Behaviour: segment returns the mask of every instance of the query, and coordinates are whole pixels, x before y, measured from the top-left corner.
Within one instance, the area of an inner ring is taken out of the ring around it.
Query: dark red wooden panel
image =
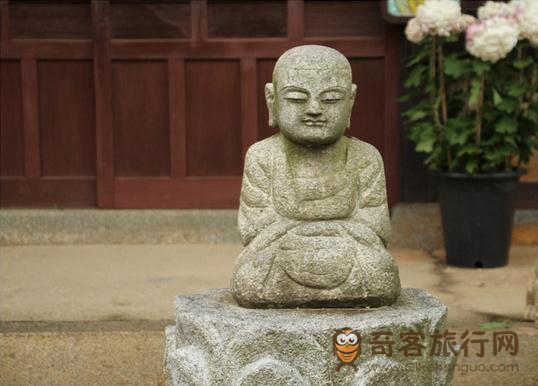
[[[168,60],[168,81],[170,120],[170,141],[171,177],[184,177],[186,174],[186,124],[185,113],[186,109],[185,90],[185,70],[184,61],[180,59],[175,58]]]
[[[207,6],[207,13],[208,37],[285,37],[287,33],[287,3],[283,0],[259,0],[255,1],[245,0],[209,0]]]
[[[350,59],[352,69],[353,81],[357,86],[357,93],[351,119],[351,127],[346,131],[347,135],[356,137],[373,145],[383,154],[385,147],[385,137],[386,133],[385,120],[385,111],[384,107],[386,102],[384,92],[384,59]]]
[[[241,183],[241,177],[196,177],[183,179],[161,178],[128,178],[124,177],[115,179],[115,188],[116,196],[115,200],[116,208],[216,208],[220,209],[227,208],[238,208]]]
[[[242,126],[241,130],[242,134],[241,142],[242,146],[242,159],[244,157],[250,145],[251,145],[257,141],[258,133],[258,121],[257,78],[257,62],[255,58],[243,58],[241,61],[241,117]]]
[[[21,61],[21,82],[22,108],[24,132],[25,177],[37,177],[41,176],[41,154],[39,136],[40,138],[39,127],[39,98],[37,61],[32,58],[23,58]]]
[[[21,79],[20,62],[16,61],[2,61],[0,63],[0,175],[5,176],[20,176],[24,175],[24,137],[22,115],[21,84]]]
[[[0,206],[7,207],[96,207],[96,186],[95,177],[77,178],[15,178],[2,178],[0,181]]]
[[[288,13],[287,18],[288,34],[288,38],[292,40],[298,40],[303,39],[304,35],[304,0],[300,0],[298,1],[288,1],[288,5],[287,10]]]
[[[10,1],[11,36],[15,38],[92,38],[91,17],[90,1],[61,1],[39,0],[27,1]]]
[[[370,1],[356,0],[352,1],[314,0],[306,0],[304,4],[304,37],[340,36],[383,36],[385,29],[385,23],[382,18],[381,10],[379,1]]]
[[[387,39],[384,72],[385,70],[384,83],[385,90],[384,94],[385,140],[384,162],[386,174],[388,194],[388,202],[391,207],[400,201],[400,178],[401,156],[401,139],[399,105],[397,99],[399,94],[400,84],[399,71],[394,70],[400,66],[400,38],[403,34],[403,26],[399,25],[387,25]]]
[[[153,2],[150,4],[133,3],[133,1],[118,0],[111,3],[110,10],[110,18],[112,38],[149,38],[156,39],[179,38],[187,38],[191,36],[191,13],[189,0],[180,0],[157,2]]]
[[[258,85],[258,140],[266,138],[272,135],[278,131],[277,129],[269,127],[268,122],[268,112],[265,97],[265,83],[272,83],[272,74],[276,59],[258,60],[258,75],[257,79]]]
[[[170,176],[170,155],[168,103],[168,66],[166,61],[113,62],[113,95],[115,158],[116,176]]]
[[[191,41],[179,40],[175,41],[157,40],[153,41],[145,40],[113,40],[111,44],[111,54],[113,59],[159,59],[173,57],[180,57],[193,60],[224,59],[235,59],[245,57],[254,57],[260,59],[268,59],[278,57],[286,50],[301,44],[315,44],[333,47],[345,55],[353,57],[382,57],[385,53],[385,39],[378,37],[369,37],[357,39],[337,39],[324,37],[326,38],[310,38],[306,40],[292,40],[267,38],[261,39],[212,39],[200,41],[195,44]],[[43,54],[47,54],[50,50],[44,50]]]
[[[186,61],[186,68],[187,132],[187,176],[225,176],[242,175],[241,120],[240,61]]]
[[[41,166],[42,175],[55,176],[96,176],[95,110],[93,71],[92,61],[39,61],[38,66],[38,77],[40,132]]]
[[[114,208],[114,145],[112,95],[112,65],[110,57],[109,3],[93,1],[92,6],[92,17],[94,32],[93,52],[95,92],[96,147],[97,191],[97,203],[99,208]]]
[[[3,43],[8,41],[10,37],[10,31],[11,27],[10,26],[9,3],[4,1],[0,1],[0,41]]]

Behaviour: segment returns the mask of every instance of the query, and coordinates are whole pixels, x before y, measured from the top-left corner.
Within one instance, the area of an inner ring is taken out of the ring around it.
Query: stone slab
[[[70,244],[153,244],[198,243],[216,244],[227,243],[240,243],[239,234],[237,230],[237,209],[190,209],[174,210],[170,209],[156,210],[149,209],[139,210],[67,209],[1,209],[0,214],[0,245],[47,245]]]
[[[82,209],[0,209],[0,245],[50,245],[73,244],[151,244],[174,243],[240,243],[240,238],[237,229],[237,210],[124,210]],[[400,203],[392,209],[392,235],[391,248],[404,248],[434,250],[443,247],[440,216],[438,204],[420,203]],[[538,245],[538,210],[516,210],[512,245]]]
[[[423,289],[402,289],[401,295],[394,305],[376,308],[268,309],[247,309],[238,306],[227,289],[212,290],[204,294],[180,296],[176,299],[176,325],[166,328],[165,372],[168,385],[243,385],[258,384],[323,385],[337,384],[342,385],[406,384],[411,385],[433,384],[438,385],[449,385],[452,375],[451,371],[374,371],[372,365],[398,366],[447,365],[455,363],[456,356],[442,357],[430,356],[431,336],[435,330],[443,331],[447,315],[447,308]],[[393,333],[394,347],[402,347],[400,333],[412,330],[423,333],[425,337],[421,342],[428,348],[419,357],[405,357],[403,351],[393,350],[392,357],[372,354],[370,347],[373,332],[388,331]],[[344,366],[337,372],[338,359],[333,355],[333,336],[337,330],[345,327],[357,328],[362,337],[361,354],[355,361],[358,371],[349,366]]]

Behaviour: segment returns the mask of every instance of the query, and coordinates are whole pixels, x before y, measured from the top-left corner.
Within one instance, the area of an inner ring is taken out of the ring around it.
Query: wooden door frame
[[[26,173],[25,177],[2,177],[2,198],[16,201],[13,193],[22,187],[30,189],[37,198],[41,191],[37,185],[47,183],[50,189],[66,197],[66,206],[77,206],[81,195],[89,194],[93,186],[97,193],[97,207],[103,208],[237,208],[241,176],[219,177],[195,177],[186,175],[185,153],[186,147],[185,95],[184,88],[186,59],[234,59],[240,61],[241,87],[241,137],[243,156],[250,144],[258,139],[257,60],[278,58],[283,51],[300,44],[330,45],[351,58],[384,58],[385,132],[384,142],[389,201],[392,206],[400,199],[400,134],[397,98],[399,81],[401,27],[387,23],[385,37],[352,37],[304,38],[304,0],[287,0],[287,38],[239,38],[219,39],[207,37],[207,0],[191,0],[191,38],[162,40],[154,39],[111,39],[110,5],[108,0],[91,0],[93,39],[11,39],[9,35],[9,1],[1,0],[2,38],[0,45],[1,58],[21,60],[24,118]],[[43,59],[81,59],[93,61],[96,131],[96,178],[56,178],[40,176],[39,121],[37,109],[36,61]],[[112,91],[112,64],[114,60],[153,60],[167,60],[168,75],[170,155],[170,177],[115,177],[114,138]],[[81,184],[86,184],[81,193],[74,192],[73,186],[80,188]]]

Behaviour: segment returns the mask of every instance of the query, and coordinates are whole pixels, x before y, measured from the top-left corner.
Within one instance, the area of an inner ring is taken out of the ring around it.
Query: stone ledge
[[[392,208],[391,224],[392,222],[392,236],[389,248],[400,248],[419,249],[432,251],[444,248],[443,239],[440,208],[438,204],[434,203],[401,203]],[[527,209],[525,210],[516,210],[514,218],[514,227],[512,237],[512,245],[523,245],[530,246],[538,244],[538,210]]]
[[[241,243],[237,229],[237,210],[124,210],[78,209],[61,210],[47,209],[1,209],[0,214],[0,245],[36,245],[59,244],[153,244],[198,243],[212,244],[229,243]]]
[[[74,244],[145,244],[200,243],[216,244],[225,243],[241,243],[237,229],[237,210],[112,210],[90,209],[0,209],[0,245],[51,245]],[[403,248],[435,250],[443,247],[440,215],[438,205],[427,203],[400,203],[392,209],[392,248]],[[518,210],[515,216],[513,237],[512,241],[514,245],[538,245],[538,210]]]

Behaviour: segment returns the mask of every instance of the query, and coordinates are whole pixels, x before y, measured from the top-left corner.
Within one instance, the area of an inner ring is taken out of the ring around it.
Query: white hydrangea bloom
[[[538,47],[538,0],[517,0],[510,3],[514,10],[514,16],[518,26],[520,34],[520,38],[527,38],[532,46]]]
[[[449,36],[453,32],[453,28],[461,14],[461,9],[458,2],[451,0],[426,0],[424,4],[420,5],[417,10],[416,20],[427,34],[443,36]]]
[[[408,21],[405,29],[405,33],[408,40],[416,44],[420,43],[424,38],[425,37],[425,33],[422,28],[421,26],[416,19],[417,18],[413,18]]]
[[[453,23],[452,30],[455,32],[461,32],[466,30],[470,25],[474,24],[477,20],[474,16],[469,15],[465,14],[462,14],[461,16],[456,19],[454,25]]]
[[[506,56],[516,45],[518,40],[519,30],[513,21],[504,17],[494,17],[472,25],[467,29],[466,40],[466,49],[474,56],[493,63]]]
[[[477,12],[479,20],[485,20],[496,17],[512,17],[515,12],[515,8],[513,4],[505,3],[501,2],[487,1],[483,6],[479,7]]]

